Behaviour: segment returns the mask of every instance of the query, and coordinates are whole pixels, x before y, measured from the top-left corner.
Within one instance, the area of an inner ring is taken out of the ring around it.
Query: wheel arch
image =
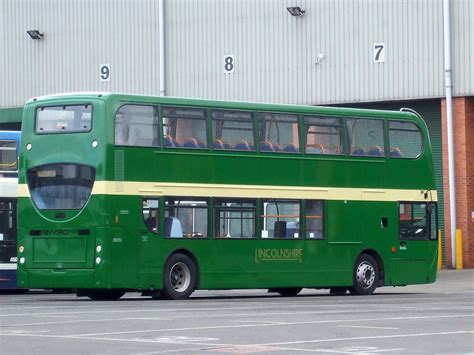
[[[380,278],[379,281],[379,285],[377,286],[383,286],[385,283],[385,278],[384,269],[385,271],[384,263],[382,258],[378,252],[372,249],[366,249],[362,251],[361,251],[357,257],[355,261],[356,264],[358,258],[362,255],[365,254],[369,255],[374,258],[377,263]]]

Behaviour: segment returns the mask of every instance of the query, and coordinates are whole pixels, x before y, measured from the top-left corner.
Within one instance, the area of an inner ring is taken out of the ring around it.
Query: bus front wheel
[[[379,282],[379,277],[380,277],[378,265],[375,259],[371,256],[367,254],[361,254],[357,259],[354,267],[353,276],[353,286],[349,290],[351,294],[356,295],[367,295],[372,294],[375,290]]]
[[[193,261],[186,255],[177,253],[171,256],[166,263],[164,270],[164,285],[161,297],[165,299],[178,300],[187,299],[195,289],[197,284],[197,269]]]

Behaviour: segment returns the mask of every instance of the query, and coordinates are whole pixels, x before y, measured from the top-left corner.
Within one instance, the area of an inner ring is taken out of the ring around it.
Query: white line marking
[[[427,333],[404,334],[392,335],[378,336],[356,337],[338,338],[313,340],[299,341],[285,342],[273,343],[251,344],[257,346],[270,346],[289,345],[298,344],[321,343],[329,342],[350,341],[359,340],[382,339],[414,337],[430,336],[447,335],[473,334],[474,334],[474,330],[468,330],[464,331],[447,332]]]
[[[115,332],[99,333],[79,334],[78,337],[99,336],[110,335],[133,334],[143,333],[162,332],[182,331],[199,330],[225,329],[234,328],[259,327],[281,326],[292,325],[320,324],[339,323],[373,321],[392,320],[409,320],[430,319],[449,318],[470,317],[474,317],[474,314],[467,314],[465,315],[449,315],[427,316],[401,317],[378,318],[334,320],[316,321],[292,322],[282,322],[278,324],[252,324],[230,325],[198,327],[180,328],[158,329],[137,330],[133,331]]]
[[[372,329],[381,329],[394,330],[398,330],[401,328],[393,327],[382,327],[370,326],[366,326],[348,325],[339,325],[339,327],[355,328]]]

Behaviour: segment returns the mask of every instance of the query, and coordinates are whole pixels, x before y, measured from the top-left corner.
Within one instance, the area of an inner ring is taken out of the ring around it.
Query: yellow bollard
[[[463,268],[463,259],[462,240],[462,232],[460,229],[456,229],[456,269],[458,270],[462,270]]]
[[[438,270],[441,270],[442,268],[442,233],[440,228],[438,231]]]

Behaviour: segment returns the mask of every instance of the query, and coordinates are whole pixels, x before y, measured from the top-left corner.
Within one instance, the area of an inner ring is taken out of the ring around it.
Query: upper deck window
[[[2,140],[0,143],[0,173],[9,173],[18,171],[16,151],[16,142],[8,140]]]
[[[167,147],[171,147],[197,149],[207,148],[207,134],[206,111],[205,109],[164,106],[162,110],[163,122],[164,146]]]
[[[91,130],[92,120],[92,105],[88,104],[82,105],[71,105],[57,106],[41,107],[37,109],[36,120],[36,133],[61,133],[84,132],[88,132]]]
[[[156,108],[152,106],[140,105],[124,105],[117,111],[115,121],[115,144],[117,145],[155,147],[160,146],[158,120],[158,113]]]
[[[396,158],[416,158],[421,154],[423,146],[423,138],[420,129],[413,122],[397,121],[389,121],[389,130],[390,152],[390,156]]]
[[[233,149],[238,150],[245,150],[248,146],[248,150],[255,150],[253,124],[252,115],[250,112],[227,110],[213,110],[212,113],[213,141],[213,148],[216,150],[229,150]]]
[[[339,118],[308,116],[304,116],[304,122],[306,135],[305,150],[306,154],[343,154],[342,143],[343,138],[341,119]]]
[[[260,150],[263,152],[275,152],[298,153],[299,151],[298,126],[297,115],[280,113],[259,113]]]
[[[379,119],[363,119],[351,118],[347,120],[347,125],[349,134],[351,153],[351,155],[360,156],[371,156],[375,157],[380,156],[385,156],[384,147],[384,121]]]

